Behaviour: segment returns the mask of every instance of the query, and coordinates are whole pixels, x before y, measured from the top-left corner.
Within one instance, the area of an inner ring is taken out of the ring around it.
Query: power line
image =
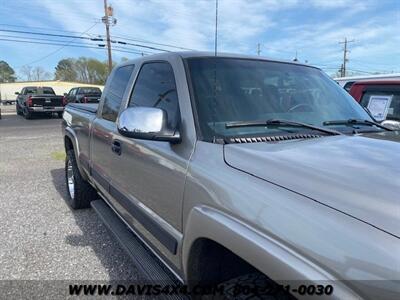
[[[122,35],[111,35],[111,38],[118,38],[141,43],[150,44],[185,50],[195,51],[195,49],[188,48],[166,43],[161,43],[150,41],[134,38]],[[53,29],[41,27],[35,27],[19,25],[15,25],[0,23],[0,26],[15,27],[27,28],[34,29],[54,31],[74,33],[79,33],[75,31],[67,31],[59,29]],[[70,35],[57,34],[45,33],[27,31],[13,30],[8,30],[8,32],[25,33],[29,34],[46,35],[51,35],[59,37],[77,38],[76,36]],[[97,34],[90,34],[93,36],[101,37],[105,37],[105,35]],[[78,37],[84,39],[94,39],[91,37]],[[0,31],[7,31],[6,29],[0,29]]]
[[[26,64],[22,65],[21,67],[31,64],[36,63],[45,59],[58,52],[67,46],[75,40],[73,39],[72,39],[66,43],[59,48],[38,59]],[[95,23],[86,30],[80,34],[82,35],[86,33],[91,30],[91,29],[97,25],[97,23]]]
[[[104,41],[104,39],[102,38],[93,38],[80,36],[72,35],[56,34],[46,33],[42,33],[27,31],[16,30],[0,29],[0,32],[9,32],[27,34],[37,35],[48,36],[59,37],[70,38],[86,40],[97,41]],[[166,52],[170,52],[170,50],[139,44],[135,43],[131,43],[120,41],[114,40],[110,40],[111,43],[117,43],[126,45],[130,45],[142,48],[161,51]]]
[[[0,26],[10,27],[23,28],[36,29],[41,30],[56,31],[60,32],[75,33],[79,34],[79,32],[75,31],[69,31],[60,29],[56,28],[58,29],[43,27],[30,26],[22,25],[17,25],[2,23],[0,23]],[[96,21],[96,23],[101,23],[100,21]]]
[[[184,50],[195,51],[195,49],[188,48],[175,45],[170,44],[153,42],[144,40],[136,39],[124,36],[114,36],[112,35],[111,37],[119,38],[124,39],[129,41],[133,41],[138,42],[150,44],[161,46],[169,47]]]
[[[43,42],[38,42],[26,40],[5,39],[4,39],[0,38],[0,41],[7,41],[25,43],[35,44],[48,45],[52,45],[57,46],[64,45],[59,43]],[[103,48],[91,46],[78,45],[74,45],[70,44],[72,45],[67,45],[67,47],[72,47],[85,48],[92,49],[103,50]],[[140,54],[144,53],[143,51],[139,52],[140,51],[120,50],[114,50],[116,51],[128,53],[137,54],[142,55]]]

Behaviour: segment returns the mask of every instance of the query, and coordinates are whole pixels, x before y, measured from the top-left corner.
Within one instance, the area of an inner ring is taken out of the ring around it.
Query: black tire
[[[291,295],[278,286],[277,284],[266,276],[261,273],[251,273],[249,274],[243,275],[232,279],[221,284],[220,286],[223,287],[224,294],[215,296],[213,299],[238,300],[291,300],[297,299]],[[253,292],[258,290],[258,293]]]
[[[62,118],[63,116],[63,112],[59,112],[57,113],[58,117],[58,118]]]
[[[24,118],[28,120],[28,119],[32,119],[33,115],[31,112],[29,112],[27,108],[24,108],[23,110],[23,114]]]
[[[65,175],[66,185],[68,196],[68,204],[74,209],[79,209],[86,208],[90,207],[90,201],[98,199],[97,191],[82,177],[77,164],[74,152],[73,150],[67,151],[65,166]],[[69,167],[71,167],[73,175],[72,182],[73,180],[73,195],[71,194],[69,185],[68,172]]]
[[[16,109],[17,115],[22,115],[22,112],[20,107],[17,101],[16,105]]]

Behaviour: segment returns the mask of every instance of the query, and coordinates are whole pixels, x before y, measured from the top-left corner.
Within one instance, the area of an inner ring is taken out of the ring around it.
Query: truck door
[[[97,116],[92,125],[91,134],[90,165],[91,174],[97,186],[106,197],[109,198],[109,185],[111,181],[112,171],[115,167],[113,164],[115,159],[114,154],[112,151],[112,144],[117,133],[116,121],[124,94],[133,71],[135,65],[125,65],[114,70],[110,77],[110,82],[107,83],[103,97],[102,107],[100,107]]]
[[[186,172],[194,142],[185,139],[179,144],[172,144],[168,142],[144,140],[129,138],[116,134],[113,142],[120,148],[120,153],[114,153],[112,161],[112,174],[110,190],[111,195],[117,200],[124,210],[124,215],[129,215],[128,222],[134,226],[150,244],[171,261],[178,265],[178,260],[176,256],[182,235],[182,204]],[[160,107],[167,112],[168,122],[171,127],[179,126],[181,119],[177,88],[173,69],[169,62],[144,62],[139,72],[131,95],[127,101],[127,106]]]

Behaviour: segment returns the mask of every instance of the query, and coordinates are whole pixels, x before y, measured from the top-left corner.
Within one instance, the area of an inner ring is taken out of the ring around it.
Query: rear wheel
[[[57,113],[59,118],[62,118],[63,116],[63,112],[59,112]]]
[[[78,168],[74,152],[73,150],[68,150],[67,153],[65,165],[65,173],[66,185],[68,193],[68,200],[69,204],[73,209],[77,209],[86,208],[90,207],[90,202],[98,198],[97,192],[95,190],[86,180],[84,180]]]
[[[17,101],[16,103],[16,109],[17,115],[22,115],[22,112],[20,107]]]
[[[23,115],[25,118],[26,119],[32,119],[33,114],[30,112],[29,112],[27,108],[24,108],[23,111]]]

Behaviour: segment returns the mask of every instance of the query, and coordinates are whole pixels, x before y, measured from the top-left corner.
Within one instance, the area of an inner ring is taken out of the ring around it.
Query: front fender
[[[218,210],[205,206],[192,208],[188,218],[182,248],[182,255],[184,274],[188,274],[188,268],[189,258],[193,244],[197,239],[206,238],[211,240],[225,247],[275,281],[280,283],[293,285],[293,281],[311,284],[321,284],[321,282],[334,285],[334,295],[329,296],[329,299],[348,299],[359,298],[352,290],[343,284],[334,276],[325,271],[316,264],[290,249],[275,239]]]

